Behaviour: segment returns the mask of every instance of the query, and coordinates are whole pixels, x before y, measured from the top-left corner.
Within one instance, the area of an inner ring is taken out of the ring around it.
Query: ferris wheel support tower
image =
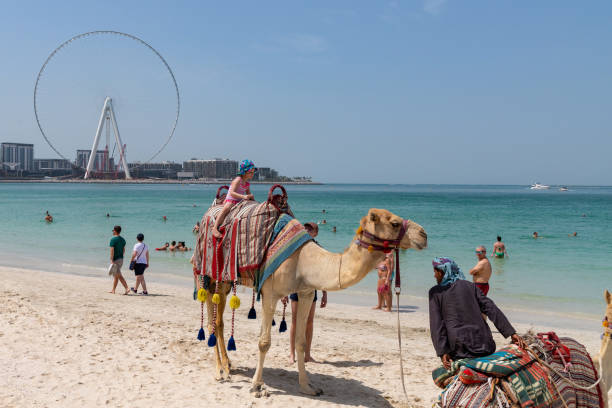
[[[118,149],[121,163],[125,173],[126,179],[131,179],[125,153],[125,149],[120,137],[116,119],[112,105],[112,100],[110,97],[106,97],[102,110],[89,158],[85,174],[84,179],[90,178],[95,161],[97,151],[100,139],[106,121],[107,138],[106,155],[108,155],[110,126],[109,121],[112,125],[116,143]],[[109,160],[107,156],[106,158],[107,162]],[[104,120],[108,118],[110,120]]]

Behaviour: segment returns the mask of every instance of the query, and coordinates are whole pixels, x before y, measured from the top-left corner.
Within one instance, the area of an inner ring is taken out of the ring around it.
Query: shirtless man
[[[493,252],[490,256],[497,258],[502,258],[507,257],[509,256],[506,250],[505,244],[502,241],[502,240],[501,236],[497,236],[497,241],[494,243],[493,248]]]
[[[488,283],[492,273],[491,264],[487,258],[485,246],[478,246],[475,251],[478,259],[478,263],[468,272],[472,275],[474,284],[480,289],[485,296],[486,296],[489,290],[489,283]]]

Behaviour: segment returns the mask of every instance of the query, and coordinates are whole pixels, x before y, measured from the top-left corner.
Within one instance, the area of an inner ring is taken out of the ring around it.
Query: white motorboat
[[[564,186],[561,186],[559,189],[559,191],[564,192],[569,191],[568,187]]]
[[[536,183],[530,186],[530,189],[535,190],[546,190],[550,189],[550,186],[541,184],[536,182]]]

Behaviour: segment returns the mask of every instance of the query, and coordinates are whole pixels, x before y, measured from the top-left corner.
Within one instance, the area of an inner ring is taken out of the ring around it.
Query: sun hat
[[[245,159],[240,164],[239,171],[238,175],[243,175],[250,170],[256,170],[256,168],[254,164],[251,160]]]

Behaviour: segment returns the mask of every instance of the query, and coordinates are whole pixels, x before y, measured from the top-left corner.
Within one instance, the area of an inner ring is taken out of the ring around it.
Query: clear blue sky
[[[35,142],[35,157],[52,156],[35,124],[31,97],[37,72],[52,49],[75,34],[95,30],[118,30],[138,36],[160,50],[174,71],[181,90],[183,110],[174,140],[159,158],[178,161],[191,157],[251,158],[257,165],[274,167],[286,175],[310,175],[323,182],[527,184],[535,181],[563,184],[612,184],[612,114],[612,3],[604,1],[461,1],[457,0],[276,2],[116,1],[92,2],[80,1],[49,2],[5,1],[0,14],[0,54],[2,58],[0,80],[0,141]],[[103,98],[109,93],[117,102],[118,119],[130,160],[143,159],[161,143],[170,124],[174,101],[163,66],[135,43],[120,39],[96,40],[69,48],[53,60],[41,86],[41,115],[52,138],[70,159],[77,148],[90,148]]]

